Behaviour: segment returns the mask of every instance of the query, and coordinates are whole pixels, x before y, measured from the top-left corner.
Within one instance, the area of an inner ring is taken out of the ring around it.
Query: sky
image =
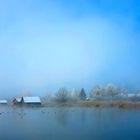
[[[0,96],[14,96],[26,92],[30,92],[34,95],[43,95],[48,93],[46,92],[54,91],[61,87],[65,87],[69,89],[79,89],[83,87],[87,90],[92,88],[94,85],[112,83],[126,87],[132,87],[140,89],[140,80],[139,76],[140,68],[140,2],[137,0],[129,0],[125,1],[119,0],[11,0],[0,0]]]

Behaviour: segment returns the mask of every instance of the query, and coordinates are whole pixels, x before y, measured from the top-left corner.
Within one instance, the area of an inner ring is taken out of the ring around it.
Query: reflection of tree
[[[21,119],[23,119],[25,115],[25,112],[23,108],[21,108],[20,112],[19,116],[20,114]]]
[[[18,119],[24,119],[25,115],[25,111],[23,107],[18,107],[20,108],[16,107],[18,108],[15,107],[13,110],[13,115]]]
[[[87,114],[87,110],[86,109],[82,109],[80,113],[80,117],[82,122],[84,123],[86,120]]]
[[[68,110],[61,110],[57,112],[55,112],[56,114],[55,115],[56,119],[60,124],[64,126],[67,125],[68,121],[68,116],[69,118],[68,114]]]

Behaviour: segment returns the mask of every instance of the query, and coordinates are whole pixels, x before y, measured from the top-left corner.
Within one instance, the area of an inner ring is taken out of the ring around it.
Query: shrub
[[[112,84],[108,84],[105,88],[105,92],[106,96],[113,97],[118,96],[120,93],[120,91],[118,87]]]

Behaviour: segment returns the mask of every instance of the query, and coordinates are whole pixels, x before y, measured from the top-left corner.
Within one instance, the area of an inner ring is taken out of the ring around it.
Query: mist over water
[[[9,139],[13,140],[18,138],[22,140],[26,139],[43,140],[49,139],[50,140],[54,140],[58,139],[65,140],[65,139],[69,140],[73,139],[74,140],[78,139],[83,140],[94,140],[92,139],[101,140],[112,139],[117,140],[121,140],[125,139],[130,140],[139,140],[140,138],[139,132],[140,128],[139,126],[140,120],[140,111],[135,109],[128,109],[106,108],[99,109],[97,108],[41,108],[1,108],[1,112],[3,109],[3,113],[0,117],[0,126],[1,124],[0,131],[1,131],[0,135],[0,139],[8,140]],[[14,124],[14,129],[13,127]]]
[[[139,89],[140,78],[138,77],[140,69],[140,65],[139,61],[140,57],[139,52],[140,39],[139,16],[140,10],[138,2],[134,0],[127,1],[129,2],[102,0],[99,2],[87,0],[68,1],[64,0],[60,1],[50,0],[46,1],[42,0],[41,1],[33,0],[28,1],[14,0],[13,1],[7,0],[1,0],[0,3],[0,77],[0,96],[6,97],[13,96],[26,92],[30,92],[34,95],[45,95],[49,91],[53,92],[54,91],[61,87],[65,87],[69,89],[79,89],[83,87],[87,90],[91,89],[94,85],[112,83],[121,86],[134,89]]]

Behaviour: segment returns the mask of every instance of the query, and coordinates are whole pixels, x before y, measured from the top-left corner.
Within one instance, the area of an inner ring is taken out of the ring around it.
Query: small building
[[[41,101],[40,97],[36,96],[32,96],[34,97],[22,97],[21,102],[23,104],[25,104],[30,105],[28,104],[35,105],[41,105]]]
[[[8,103],[7,100],[0,100],[0,104],[4,104],[3,105]]]
[[[15,98],[13,101],[14,104],[21,105],[41,105],[41,101],[40,97],[36,96],[32,96],[34,97],[27,97]]]
[[[19,98],[14,98],[13,103],[16,104],[20,104],[22,100],[22,97],[17,97]]]

